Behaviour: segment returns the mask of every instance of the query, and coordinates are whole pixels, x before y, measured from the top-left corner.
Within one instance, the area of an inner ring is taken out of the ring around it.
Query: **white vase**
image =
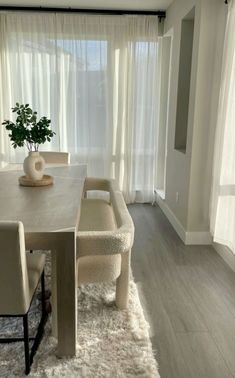
[[[41,180],[43,177],[44,170],[45,166],[45,162],[43,158],[39,153],[38,151],[32,151],[34,152],[29,152],[29,153],[28,157],[25,158],[23,166],[26,176],[32,180]]]

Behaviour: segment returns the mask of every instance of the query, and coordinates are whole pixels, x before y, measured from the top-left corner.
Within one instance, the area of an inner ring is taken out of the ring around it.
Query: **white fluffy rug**
[[[136,284],[131,280],[130,291],[130,301],[128,310],[120,311],[115,307],[114,301],[115,285],[111,284],[88,285],[78,290],[78,321],[77,354],[75,358],[67,359],[59,359],[55,357],[56,341],[51,335],[51,326],[49,318],[47,325],[45,335],[34,359],[30,375],[32,377],[63,377],[70,378],[75,377],[79,378],[122,377],[144,377],[148,378],[159,377],[157,367],[148,333],[148,325],[144,317],[142,308],[140,304]],[[14,343],[9,345],[0,344],[0,378],[24,377],[24,354],[23,343]],[[0,319],[0,333],[5,335],[20,330],[21,326],[15,319],[7,320]],[[31,320],[31,327],[35,326],[38,311],[36,303],[32,307]]]

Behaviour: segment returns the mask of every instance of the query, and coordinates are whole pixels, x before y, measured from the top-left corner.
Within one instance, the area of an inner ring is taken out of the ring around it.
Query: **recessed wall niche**
[[[193,42],[194,36],[194,30],[195,8],[194,8],[182,19],[181,30],[180,53],[178,83],[177,106],[176,120],[175,139],[175,149],[180,151],[186,153],[187,136],[188,122],[189,104],[190,90],[191,74],[192,60]]]

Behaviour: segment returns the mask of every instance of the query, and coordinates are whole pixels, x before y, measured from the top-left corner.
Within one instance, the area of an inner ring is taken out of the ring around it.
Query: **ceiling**
[[[0,0],[0,5],[11,6],[32,6],[39,7],[37,6],[48,7],[65,7],[80,8],[103,9],[112,9],[116,10],[120,9],[125,10],[166,10],[173,0],[60,0],[58,3],[58,0]]]

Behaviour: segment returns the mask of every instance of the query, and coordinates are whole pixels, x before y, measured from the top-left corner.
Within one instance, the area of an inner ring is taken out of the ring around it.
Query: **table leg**
[[[57,288],[57,321],[58,341],[57,356],[72,356],[76,355],[76,345],[77,323],[77,285],[76,262],[76,236],[74,231],[73,233],[67,232],[64,242],[60,242],[57,248],[56,255]]]
[[[56,271],[56,250],[51,250],[51,288],[52,294],[51,298],[52,312],[52,335],[56,338],[58,338],[57,327],[57,290]]]

